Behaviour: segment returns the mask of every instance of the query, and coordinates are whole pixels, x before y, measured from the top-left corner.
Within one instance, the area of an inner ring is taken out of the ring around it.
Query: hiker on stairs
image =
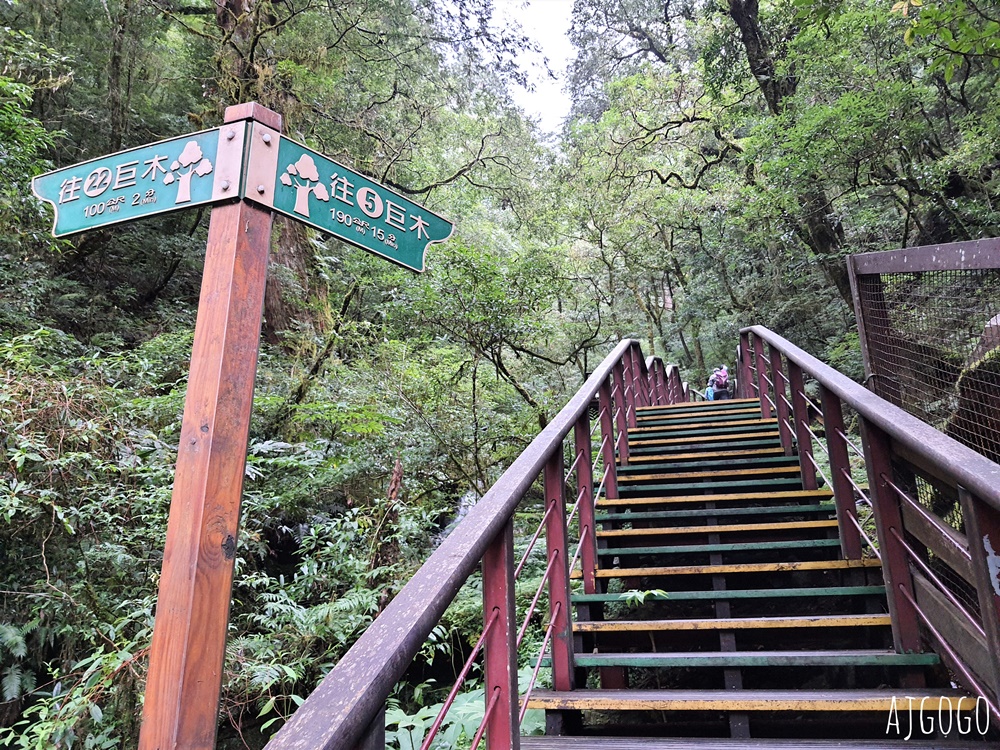
[[[722,400],[731,399],[729,375],[728,370],[726,365],[722,365],[714,370],[708,381],[708,387],[705,393],[706,399],[711,400]]]

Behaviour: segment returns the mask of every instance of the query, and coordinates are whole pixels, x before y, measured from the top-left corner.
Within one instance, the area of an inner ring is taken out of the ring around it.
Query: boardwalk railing
[[[919,651],[924,641],[939,654],[958,680],[986,700],[995,719],[1000,713],[1000,466],[882,399],[764,327],[743,329],[739,352],[739,396],[760,398],[764,418],[776,418],[787,455],[798,454],[805,487],[812,490],[821,480],[834,491],[844,558],[876,555],[882,560],[896,651]]]
[[[628,463],[627,426],[635,426],[636,408],[687,400],[688,392],[675,366],[666,367],[658,358],[643,359],[639,343],[625,339],[605,359],[577,393],[481,499],[268,744],[268,750],[381,750],[385,747],[384,708],[386,700],[465,581],[482,566],[485,626],[479,644],[485,652],[484,674],[486,705],[484,722],[473,741],[476,746],[484,736],[493,750],[519,748],[519,712],[516,648],[532,612],[517,618],[514,603],[514,579],[531,550],[515,565],[512,519],[515,511],[539,477],[543,480],[545,507],[541,526],[546,533],[547,565],[543,583],[549,590],[549,621],[546,636],[556,689],[571,689],[574,671],[569,598],[569,572],[579,557],[586,593],[595,592],[596,547],[594,521],[594,496],[617,497],[616,461]],[[575,499],[568,519],[575,520],[578,544],[574,552],[569,547],[565,498]],[[565,446],[573,457],[568,473],[565,468]],[[592,461],[592,447],[599,429],[597,458]]]

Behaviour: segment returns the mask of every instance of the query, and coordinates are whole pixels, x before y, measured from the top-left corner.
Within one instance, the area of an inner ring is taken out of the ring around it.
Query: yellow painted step
[[[816,490],[791,490],[767,492],[751,492],[727,493],[678,496],[644,497],[618,498],[611,499],[602,497],[597,502],[598,507],[632,506],[737,501],[758,502],[770,500],[813,499],[828,499],[833,497],[833,493],[828,489],[818,489]]]
[[[596,532],[598,537],[620,537],[669,535],[699,533],[713,533],[767,531],[824,528],[837,527],[838,523],[836,519],[825,519],[827,520],[809,521],[777,522],[770,523],[686,526],[604,530]]]
[[[744,618],[720,618],[636,621],[632,620],[614,620],[577,622],[573,624],[573,631],[579,633],[689,631],[743,630],[799,628],[858,627],[891,626],[891,617],[887,614],[857,614],[855,615],[823,615]]]
[[[747,563],[710,565],[698,565],[663,567],[613,568],[596,570],[597,578],[624,578],[681,575],[716,575],[740,573],[783,572],[838,570],[866,568],[877,568],[882,565],[878,559],[869,559],[855,560],[831,560],[784,562]],[[571,577],[575,579],[583,576],[578,569],[572,572]]]

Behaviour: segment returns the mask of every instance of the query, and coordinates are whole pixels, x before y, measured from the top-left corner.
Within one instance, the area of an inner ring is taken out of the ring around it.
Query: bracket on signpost
[[[222,127],[129,150],[36,177],[31,184],[36,195],[55,208],[53,235],[61,236],[204,204],[213,204],[161,575],[139,744],[140,750],[207,750],[214,747],[248,435],[262,316],[272,211],[287,215],[415,271],[423,271],[426,246],[449,238],[452,224],[398,194],[281,135],[281,116],[253,103],[228,107]]]

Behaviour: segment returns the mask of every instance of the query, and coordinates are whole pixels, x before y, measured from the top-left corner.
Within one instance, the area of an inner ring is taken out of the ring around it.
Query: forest
[[[202,207],[54,240],[50,209],[30,194],[32,176],[109,153],[217,126],[227,105],[254,101],[281,114],[284,133],[448,218],[457,226],[451,240],[429,248],[426,273],[417,275],[288,219],[275,218],[219,722],[219,748],[260,748],[391,598],[431,549],[620,339],[633,336],[698,386],[719,363],[732,362],[740,326],[763,324],[856,379],[863,376],[844,260],[848,254],[995,236],[1000,218],[1000,5],[987,0],[576,0],[572,10],[571,114],[552,138],[511,102],[532,42],[523,29],[500,24],[492,0],[0,0],[0,713],[0,746],[17,749],[135,747],[210,211]],[[441,699],[480,619],[478,591],[460,597],[391,703],[388,718],[401,728]]]

